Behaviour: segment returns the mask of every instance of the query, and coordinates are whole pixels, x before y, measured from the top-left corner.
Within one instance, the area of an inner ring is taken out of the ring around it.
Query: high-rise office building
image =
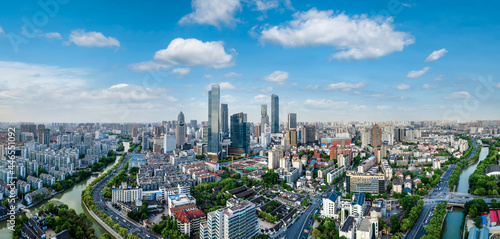
[[[178,119],[176,127],[176,147],[180,147],[182,145],[186,142],[186,135],[187,133],[186,129],[185,118],[183,112],[181,111],[178,116]]]
[[[349,193],[354,192],[358,192],[376,194],[381,194],[385,193],[385,175],[382,173],[361,173],[354,171],[348,171],[346,175],[346,192]]]
[[[221,104],[221,120],[220,118],[221,124],[222,136],[225,137],[229,137],[229,132],[228,117],[229,119],[228,110],[228,105],[226,104]]]
[[[267,113],[267,106],[266,104],[262,104],[261,107],[261,123],[260,127],[261,129],[261,133],[264,134],[267,126],[269,125],[269,117]]]
[[[371,133],[372,139],[372,145],[373,147],[377,147],[382,145],[382,131],[380,127],[376,124],[375,124],[372,129],[372,135]]]
[[[303,126],[302,135],[302,143],[304,144],[311,143],[315,142],[316,139],[315,134],[315,125],[308,125],[304,127]]]
[[[288,116],[288,128],[289,130],[294,129],[298,128],[297,127],[297,117],[296,113],[289,113]]]
[[[220,86],[217,84],[213,84],[209,92],[208,97],[209,104],[208,105],[208,139],[207,152],[212,153],[218,154],[220,151],[219,127],[220,105]]]
[[[231,116],[231,147],[236,148],[243,149],[244,153],[244,154],[248,154],[248,150],[250,142],[250,125],[247,121],[247,115],[242,112],[241,112]]]
[[[279,97],[275,94],[274,93],[271,97],[271,133],[278,133],[280,132],[279,117]]]
[[[227,208],[221,209],[208,213],[206,222],[202,222],[200,226],[200,239],[248,239],[259,234],[259,230],[255,204],[246,200],[238,199],[229,199],[227,202]]]
[[[198,129],[198,125],[197,120],[191,120],[190,122],[190,126],[196,129],[197,127]]]

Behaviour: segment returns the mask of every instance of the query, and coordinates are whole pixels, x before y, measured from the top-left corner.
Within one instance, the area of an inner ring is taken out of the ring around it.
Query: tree
[[[472,205],[470,208],[469,212],[469,216],[472,217],[476,217],[478,215],[478,211],[476,205]]]
[[[275,209],[271,206],[268,206],[266,209],[266,212],[270,213]]]
[[[108,233],[104,233],[100,238],[101,239],[114,239],[114,237],[113,237],[109,234]]]
[[[399,218],[395,215],[391,215],[390,220],[391,228],[391,232],[393,232],[393,233],[398,231],[399,229]]]
[[[482,220],[481,216],[476,216],[474,219],[474,223],[476,226],[476,227],[480,228],[482,224]]]
[[[318,238],[321,234],[321,233],[317,228],[313,230],[311,234],[314,238]]]

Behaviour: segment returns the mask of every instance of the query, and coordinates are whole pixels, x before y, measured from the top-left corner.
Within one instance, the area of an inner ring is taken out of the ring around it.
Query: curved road
[[[93,187],[92,192],[92,196],[94,199],[95,204],[100,212],[104,212],[108,216],[112,218],[114,222],[119,224],[122,227],[127,229],[129,234],[132,234],[141,238],[157,238],[157,236],[152,232],[145,228],[140,224],[130,219],[125,215],[123,213],[119,212],[112,207],[110,207],[110,202],[102,196],[102,192],[107,183],[114,175],[110,174],[102,180]],[[125,155],[124,159],[113,172],[117,173],[118,172],[123,169],[124,165],[129,161],[130,157],[126,156]],[[107,206],[107,210],[105,210],[105,206]]]

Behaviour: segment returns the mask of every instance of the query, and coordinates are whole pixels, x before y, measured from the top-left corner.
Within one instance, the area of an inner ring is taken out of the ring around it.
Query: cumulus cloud
[[[219,27],[223,26],[234,27],[239,20],[235,16],[242,9],[240,0],[212,0],[208,1],[204,0],[192,0],[192,3],[191,3],[193,11],[179,20],[179,24],[195,24],[210,25],[214,26]]]
[[[154,58],[157,61],[163,62],[174,65],[201,66],[206,66],[218,69],[228,67],[234,65],[233,59],[233,55],[226,53],[222,41],[213,41],[203,42],[197,39],[191,38],[190,39],[176,38],[170,42],[166,49],[163,49],[156,52]]]
[[[319,85],[309,85],[304,89],[311,90],[316,90],[322,86],[318,84]]]
[[[235,86],[228,82],[221,82],[216,84],[218,84],[219,84],[220,88],[220,90],[236,90],[237,88]],[[214,85],[212,84],[205,86],[205,90],[209,91],[210,89],[211,91],[211,85]],[[213,83],[215,84],[217,83]]]
[[[327,85],[322,88],[325,90],[334,90],[349,91],[352,89],[357,89],[361,88],[365,86],[366,85],[362,82],[355,84],[343,82],[339,82],[341,83],[334,83]]]
[[[166,64],[153,61],[148,61],[146,62],[145,62],[129,64],[129,66],[132,70],[141,72],[148,71],[157,71],[166,70],[170,68],[170,66]]]
[[[430,67],[425,67],[421,70],[414,71],[410,71],[407,75],[407,78],[417,78],[423,75],[429,70],[430,70]]]
[[[469,93],[465,91],[460,91],[462,92],[454,92],[445,97],[445,99],[465,99],[470,98],[470,93]]]
[[[82,29],[78,29],[80,30],[73,30],[70,35],[69,41],[75,44],[75,45],[87,47],[120,47],[120,43],[116,38],[104,36],[102,33],[93,31],[89,32],[87,32]]]
[[[184,77],[185,76],[191,72],[190,68],[176,68],[172,70],[173,75],[174,74],[178,74],[179,75],[178,78],[180,79]]]
[[[406,90],[411,88],[410,85],[406,84],[399,84],[397,87],[398,90]]]
[[[265,12],[271,9],[274,9],[280,7],[281,3],[286,9],[293,10],[295,10],[294,9],[290,1],[291,0],[251,0],[249,3],[254,5],[254,10],[258,11]]]
[[[332,46],[339,50],[331,56],[335,59],[358,59],[377,58],[398,51],[402,51],[404,47],[414,43],[414,38],[409,34],[404,32],[394,31],[393,18],[378,17],[370,18],[365,15],[361,15],[349,16],[343,13],[335,14],[332,10],[326,11],[318,11],[315,7],[306,12],[298,12],[293,15],[293,20],[279,26],[267,26],[261,31],[260,42],[264,43],[268,42],[281,45],[285,47]]]
[[[436,51],[434,51],[426,58],[425,62],[429,62],[437,60],[444,56],[448,51],[444,48]]]
[[[287,80],[289,75],[288,72],[280,71],[276,70],[278,71],[275,71],[269,75],[263,78],[263,80],[276,83],[278,85],[284,85],[286,80]]]
[[[251,100],[252,103],[257,103],[261,104],[268,103],[270,100],[270,96],[264,95],[261,94],[261,95],[254,96]]]

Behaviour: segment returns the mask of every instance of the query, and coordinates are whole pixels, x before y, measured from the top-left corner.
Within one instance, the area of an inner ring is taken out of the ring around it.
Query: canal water
[[[460,233],[461,233],[460,227],[463,221],[464,211],[462,208],[454,208],[452,212],[448,212],[443,226],[443,230],[442,239],[456,239],[461,237]],[[489,147],[482,147],[478,161],[468,167],[460,173],[459,183],[457,188],[457,192],[464,193],[468,193],[469,185],[468,181],[469,177],[476,169],[479,162],[485,159],[489,152]]]
[[[55,205],[63,203],[66,204],[70,208],[75,210],[77,214],[84,213],[91,222],[93,227],[95,231],[95,235],[99,238],[107,231],[98,224],[84,208],[81,198],[81,194],[84,189],[98,176],[94,175],[87,179],[75,185],[71,188],[63,192],[56,195],[49,200],[41,203],[31,208],[30,209],[32,213],[36,214],[43,206],[48,204],[50,202],[54,202]],[[0,238],[12,238],[12,231],[8,229],[8,224],[6,220],[0,222]],[[110,164],[103,170],[100,172],[105,172],[112,167],[117,163],[120,156],[117,156],[114,162]],[[129,143],[124,141],[125,152],[127,152],[129,147]]]
[[[459,182],[457,188],[457,192],[464,193],[468,193],[469,185],[469,184],[468,180],[470,175],[474,172],[477,167],[477,164],[481,161],[485,159],[489,152],[489,148],[487,147],[482,147],[479,157],[479,160],[473,164],[464,169],[460,175]],[[479,145],[478,148],[480,147]]]

